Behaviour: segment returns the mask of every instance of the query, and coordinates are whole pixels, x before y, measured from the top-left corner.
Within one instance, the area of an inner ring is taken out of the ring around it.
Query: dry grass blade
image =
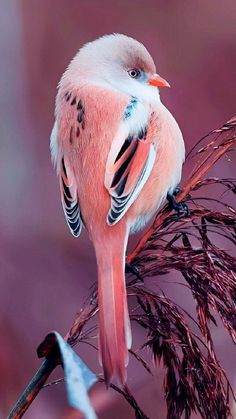
[[[192,292],[193,296],[197,303],[197,309],[199,321],[202,332],[211,343],[210,333],[208,327],[208,320],[215,322],[213,315],[210,311],[210,307],[216,310],[219,314],[225,326],[228,330],[233,340],[236,342],[236,314],[235,309],[236,287],[236,262],[235,258],[225,251],[212,243],[210,224],[215,224],[219,227],[218,231],[214,231],[214,235],[222,235],[229,240],[234,236],[235,222],[231,215],[222,214],[215,211],[210,213],[202,207],[197,210],[191,211],[191,215],[184,223],[180,221],[176,221],[170,224],[168,231],[162,231],[153,238],[140,256],[136,258],[135,265],[138,269],[142,277],[149,276],[155,276],[175,270],[181,272]],[[175,240],[169,237],[173,235]],[[194,240],[194,246],[191,244]]]
[[[96,291],[91,294],[91,295],[88,302],[80,311],[76,317],[70,329],[67,334],[66,333],[65,340],[72,346],[74,346],[79,340],[83,338],[82,332],[85,326],[92,317],[97,313],[98,309],[97,295]]]
[[[135,418],[138,419],[149,419],[142,410],[133,396],[127,385],[122,389],[119,387],[113,384],[110,384],[110,387],[117,392],[123,396],[127,401],[133,409],[135,413]],[[103,383],[106,381],[102,378],[100,378],[99,381]]]
[[[207,419],[212,418],[220,418],[224,419],[228,418],[229,414],[227,383],[224,373],[212,354],[203,343],[197,339],[191,331],[186,321],[185,317],[173,302],[167,298],[164,294],[160,295],[155,294],[143,287],[133,285],[130,289],[131,293],[138,299],[139,307],[138,313],[132,314],[132,319],[142,326],[147,332],[147,339],[144,345],[151,348],[155,361],[162,361],[166,371],[165,381],[164,386],[168,412],[167,418],[172,419],[180,419],[183,413],[186,418],[190,418],[192,412],[198,410],[203,418]]]

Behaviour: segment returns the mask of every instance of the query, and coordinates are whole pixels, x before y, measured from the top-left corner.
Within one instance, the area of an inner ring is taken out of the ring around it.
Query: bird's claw
[[[176,202],[176,195],[180,192],[180,188],[178,186],[173,192],[172,194],[168,192],[167,195],[167,199],[169,203],[170,208],[175,210],[178,217],[180,217],[182,213],[183,215],[183,217],[187,217],[190,215],[190,211],[186,203],[182,202]]]
[[[179,192],[180,194],[181,188],[178,186],[174,189],[173,194],[174,197],[178,195]]]

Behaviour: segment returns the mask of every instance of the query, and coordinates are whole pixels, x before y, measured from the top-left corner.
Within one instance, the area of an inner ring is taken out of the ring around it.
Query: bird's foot
[[[173,196],[177,196],[179,192],[180,194],[181,190],[181,189],[178,185],[174,190],[173,192]]]
[[[138,270],[134,265],[127,263],[125,265],[125,272],[127,273],[131,273],[138,278],[139,281],[143,283],[144,282],[143,279],[140,274]]]
[[[176,202],[176,197],[180,191],[180,187],[176,187],[172,194],[168,192],[167,194],[167,198],[169,205],[170,208],[175,210],[178,217],[181,217],[179,216],[183,215],[183,217],[187,217],[191,214],[190,213],[189,209],[186,203],[182,202]]]

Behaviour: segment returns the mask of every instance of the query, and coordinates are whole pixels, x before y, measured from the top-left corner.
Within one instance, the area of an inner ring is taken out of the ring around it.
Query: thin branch
[[[8,419],[18,419],[22,417],[33,401],[38,394],[41,389],[52,372],[58,364],[53,360],[45,359],[44,361],[30,382],[27,387],[17,401],[7,418]]]

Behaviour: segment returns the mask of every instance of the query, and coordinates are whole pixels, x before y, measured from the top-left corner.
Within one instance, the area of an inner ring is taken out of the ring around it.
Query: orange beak
[[[153,75],[148,81],[149,85],[157,87],[170,87],[170,84],[163,78],[157,74],[153,74]]]

